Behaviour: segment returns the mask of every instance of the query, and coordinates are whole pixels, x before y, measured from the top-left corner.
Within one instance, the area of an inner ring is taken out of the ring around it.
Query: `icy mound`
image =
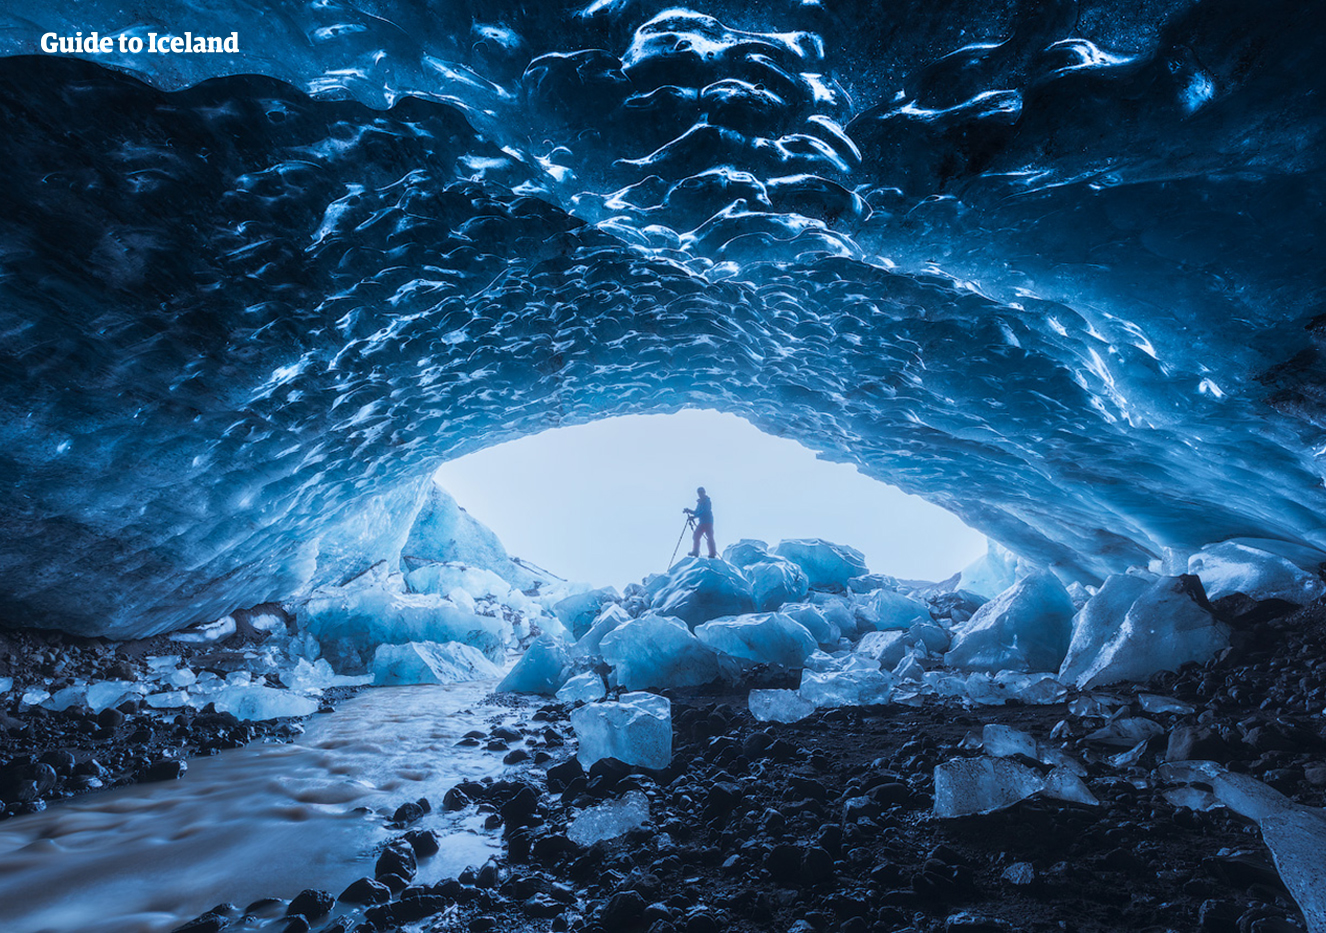
[[[819,539],[790,539],[781,541],[775,550],[775,554],[800,566],[805,573],[811,587],[824,588],[844,587],[849,579],[869,573],[862,553],[851,547],[835,544]]]
[[[952,646],[945,656],[945,662],[950,666],[993,673],[1006,670],[1027,671],[1058,671],[1069,645],[1074,607],[1062,585],[1049,573],[1036,573],[1022,579],[1011,588],[980,607],[973,617],[955,630]]]
[[[1323,212],[1323,71],[1324,36],[1303,3],[1160,2],[1117,16],[1062,16],[1033,4],[942,7],[906,0],[885,16],[860,4],[831,16],[810,2],[724,19],[723,10],[606,2],[569,17],[540,4],[510,9],[501,22],[481,4],[431,9],[385,0],[369,15],[341,5],[249,3],[224,14],[169,0],[132,28],[249,36],[241,56],[108,56],[103,61],[151,81],[56,57],[0,60],[0,83],[12,112],[0,148],[9,173],[0,198],[0,327],[5,335],[0,618],[97,634],[148,635],[338,585],[380,559],[397,566],[439,460],[557,424],[698,405],[730,411],[949,508],[1032,562],[1083,583],[1237,535],[1326,548],[1319,431],[1326,418],[1319,297],[1326,271],[1308,252]],[[86,30],[70,7],[33,24],[24,12],[0,13],[0,49],[31,52],[41,30]],[[395,620],[427,613],[443,595],[396,594],[381,607]],[[986,565],[967,580],[991,598],[1004,588],[1007,567]],[[811,586],[843,585],[847,569],[807,558]],[[441,522],[426,556],[451,560]],[[513,582],[497,551],[488,569]],[[411,640],[451,637],[425,626]]]
[[[678,617],[693,628],[703,622],[723,616],[743,614],[754,610],[754,600],[750,584],[740,571],[723,561],[701,558],[687,558],[674,567],[660,584],[652,599],[651,606],[659,615]]]

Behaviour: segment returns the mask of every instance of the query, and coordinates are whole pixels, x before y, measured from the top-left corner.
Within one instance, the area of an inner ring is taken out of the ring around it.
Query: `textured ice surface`
[[[981,757],[973,759],[954,759],[936,766],[934,773],[934,814],[941,819],[998,811],[1036,794],[1071,802],[1094,806],[1100,803],[1076,774],[1064,767],[1053,768],[1046,776],[1027,766],[1006,758]]]
[[[577,639],[583,637],[607,605],[620,601],[620,595],[614,587],[606,587],[566,597],[553,605],[552,609],[556,616]]]
[[[602,639],[609,633],[624,623],[631,621],[631,616],[620,605],[614,604],[606,607],[594,621],[591,627],[573,646],[573,653],[582,657],[594,657],[600,653]]]
[[[1138,717],[1126,717],[1110,721],[1100,728],[1087,734],[1084,741],[1125,748],[1131,748],[1141,743],[1165,734],[1164,728],[1152,720]]]
[[[1236,812],[1256,822],[1282,880],[1303,912],[1310,933],[1326,933],[1326,814],[1323,810],[1298,804],[1251,776],[1219,770],[1208,779],[1218,800]]]
[[[883,704],[890,700],[894,686],[894,679],[891,673],[867,669],[848,668],[839,670],[820,672],[808,670],[803,671],[798,693],[802,699],[817,707],[835,707]]]
[[[782,689],[756,689],[750,691],[748,698],[748,708],[757,721],[794,722],[801,720],[815,711],[816,704],[804,698],[798,691]]]
[[[926,604],[912,597],[890,590],[879,590],[870,601],[869,605],[875,620],[875,625],[879,630],[906,629],[919,623],[931,623],[932,618]]]
[[[201,704],[213,703],[218,712],[228,712],[242,720],[265,720],[278,718],[307,716],[317,711],[321,702],[316,698],[265,686],[248,684],[227,686],[213,693],[205,694]],[[149,697],[147,702],[152,703],[153,697]]]
[[[753,564],[771,559],[766,541],[754,539],[740,539],[735,543],[724,548],[721,555],[723,560],[739,568],[744,568]]]
[[[588,847],[597,842],[617,837],[648,822],[650,815],[649,800],[642,791],[630,790],[620,798],[580,811],[570,820],[566,832],[568,837],[578,845]]]
[[[1192,576],[1160,577],[1140,594],[1094,657],[1082,666],[1074,681],[1082,689],[1128,680],[1143,680],[1158,671],[1173,670],[1190,661],[1204,662],[1229,645],[1229,632],[1202,604],[1201,584]]]
[[[1323,34],[1295,1],[1131,4],[1128,15],[1075,16],[1070,5],[934,5],[916,0],[828,15],[815,2],[761,8],[753,33],[731,27],[718,7],[658,14],[656,4],[599,3],[570,18],[527,3],[496,26],[486,4],[244,4],[234,9],[163,0],[139,28],[249,35],[242,56],[107,56],[98,63],[31,56],[38,30],[87,30],[82,5],[0,14],[0,49],[30,57],[0,61],[0,83],[14,108],[4,136],[3,377],[3,619],[119,635],[160,632],[338,582],[377,559],[398,561],[438,462],[508,438],[609,415],[718,407],[945,505],[1024,556],[1084,582],[1239,534],[1325,546],[1319,303],[1326,271],[1307,254],[1323,216],[1322,76]]]
[[[573,711],[569,719],[579,742],[577,757],[586,768],[602,758],[615,758],[626,763],[657,770],[667,767],[672,757],[671,704],[667,699],[650,693],[635,692],[622,694],[618,701],[588,704]]]
[[[778,544],[774,552],[779,556],[798,564],[806,574],[810,586],[828,588],[845,586],[850,578],[868,573],[863,553],[849,546],[836,544],[819,539],[784,539]]]
[[[970,620],[955,628],[952,646],[945,656],[945,663],[951,667],[992,672],[1008,670],[1029,671],[1058,670],[1069,644],[1074,607],[1063,587],[1055,577],[1047,573],[1033,573],[980,607]]]
[[[534,578],[528,571],[513,562],[499,539],[492,531],[469,515],[448,493],[434,482],[427,484],[425,496],[401,551],[403,560],[459,562],[492,572],[510,584],[522,587],[530,586]]]
[[[476,613],[456,606],[452,601],[438,595],[407,593],[402,574],[391,573],[380,563],[375,570],[338,587],[326,587],[315,592],[300,611],[303,628],[320,643],[324,655],[336,670],[346,673],[358,673],[370,663],[378,645],[427,641],[438,642],[457,641],[477,647],[492,659],[500,659],[504,645],[514,634],[506,619]]]
[[[818,606],[802,604],[784,605],[780,611],[794,619],[806,628],[819,645],[832,647],[837,645],[841,634],[840,627],[829,620],[825,611]]]
[[[660,614],[679,618],[693,628],[700,623],[723,616],[753,612],[754,602],[750,584],[738,569],[720,559],[685,558],[672,568],[659,585],[652,599],[652,608]]]
[[[680,619],[648,614],[638,619],[626,621],[605,635],[600,643],[600,651],[605,662],[612,666],[617,684],[632,689],[698,686],[714,680],[719,674],[718,660],[713,649],[702,642]]]
[[[732,657],[750,661],[799,668],[808,656],[818,649],[816,640],[804,626],[786,614],[774,612],[716,619],[695,628],[695,637],[713,650]]]
[[[538,695],[553,695],[567,680],[570,657],[564,645],[552,636],[543,635],[534,640],[496,688],[500,692],[509,692]]]
[[[1018,560],[1017,556],[994,540],[987,540],[987,553],[962,570],[956,588],[965,590],[986,599],[992,599],[1012,586],[1016,582]]]
[[[777,610],[786,603],[802,599],[808,591],[808,579],[805,573],[797,564],[785,559],[768,558],[742,567],[742,573],[750,583],[756,611],[765,612]]]
[[[568,679],[557,692],[555,696],[559,702],[570,705],[578,703],[590,703],[603,698],[607,692],[602,678],[598,673],[590,671],[576,675]]]
[[[1152,581],[1147,577],[1131,574],[1111,574],[1099,589],[1077,613],[1073,619],[1071,640],[1065,657],[1059,669],[1059,678],[1066,683],[1073,683],[1093,665],[1105,645],[1116,635],[1123,620],[1138,597],[1150,587]]]
[[[381,645],[376,649],[372,669],[373,684],[380,686],[454,683],[501,677],[501,669],[476,648],[456,642],[413,642],[402,645]]]
[[[1299,547],[1291,547],[1282,542],[1268,542],[1231,540],[1204,548],[1189,558],[1186,571],[1200,577],[1208,598],[1216,599],[1239,591],[1257,599],[1279,598],[1300,604],[1309,603],[1326,591],[1326,587],[1317,573],[1317,568],[1326,558],[1326,553]]]

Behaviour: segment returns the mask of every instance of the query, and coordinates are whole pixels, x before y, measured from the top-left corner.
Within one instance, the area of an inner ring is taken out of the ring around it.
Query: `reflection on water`
[[[185,777],[175,782],[132,786],[80,797],[43,812],[0,823],[0,928],[7,933],[80,930],[89,933],[155,933],[168,930],[224,901],[244,905],[266,895],[288,898],[311,886],[337,894],[356,878],[372,874],[375,846],[391,835],[379,810],[390,814],[398,804],[424,795],[436,804],[455,782],[496,774],[502,767],[498,757],[479,749],[454,747],[465,731],[487,727],[494,716],[510,717],[504,710],[474,706],[493,686],[492,682],[443,686],[377,688],[346,702],[336,713],[309,719],[306,733],[292,745],[255,745],[192,761]],[[479,864],[500,847],[496,837],[481,831],[478,818],[435,811],[417,825],[445,836],[440,853],[419,866],[424,881],[453,876],[468,864]]]

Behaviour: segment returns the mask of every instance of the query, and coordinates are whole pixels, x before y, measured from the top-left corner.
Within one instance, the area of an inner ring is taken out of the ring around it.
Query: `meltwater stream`
[[[135,785],[80,797],[41,813],[0,823],[0,928],[9,933],[79,930],[89,933],[152,933],[169,930],[221,903],[247,904],[267,896],[290,898],[310,886],[337,894],[354,879],[372,874],[375,847],[391,834],[385,822],[398,804],[425,796],[436,803],[455,782],[492,775],[503,767],[499,758],[479,748],[455,747],[465,732],[511,718],[508,710],[477,705],[494,685],[487,681],[459,685],[376,688],[353,698],[331,715],[312,717],[304,734],[292,745],[254,745],[191,761],[186,775],[178,782]],[[443,841],[439,854],[420,862],[420,879],[432,882],[483,862],[500,848],[498,838],[482,831],[478,816],[441,813],[439,807],[415,826],[437,830]]]

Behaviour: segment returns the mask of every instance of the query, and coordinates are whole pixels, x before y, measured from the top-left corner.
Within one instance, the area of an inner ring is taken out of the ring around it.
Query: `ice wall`
[[[243,56],[109,60],[150,83],[89,63],[46,57],[0,58],[7,182],[0,191],[0,525],[0,610],[5,621],[124,635],[164,630],[334,581],[400,549],[438,461],[529,432],[605,416],[701,405],[732,412],[950,508],[1020,554],[1087,582],[1162,553],[1239,535],[1324,545],[1322,265],[1313,258],[1323,214],[1323,34],[1312,5],[1208,0],[1193,4],[900,4],[886,16],[862,4],[809,3],[669,9],[658,3],[468,7],[232,4],[211,13],[165,2],[150,22],[106,4],[79,10],[77,28],[138,29],[241,30]],[[64,28],[14,2],[0,8],[0,51],[31,52],[41,31]]]

